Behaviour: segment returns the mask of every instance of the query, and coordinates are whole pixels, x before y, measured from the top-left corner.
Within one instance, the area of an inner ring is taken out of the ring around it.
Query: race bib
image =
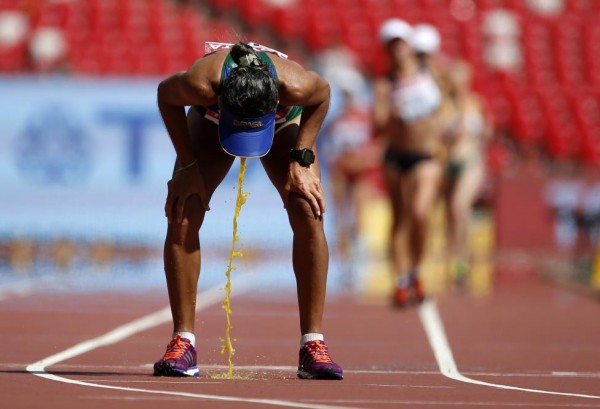
[[[233,43],[211,42],[205,42],[205,54],[207,54],[222,50],[229,49],[234,45]],[[246,43],[251,46],[255,51],[260,52],[269,52],[274,53],[280,57],[286,59],[288,58],[288,55],[276,50],[260,44],[252,42]]]

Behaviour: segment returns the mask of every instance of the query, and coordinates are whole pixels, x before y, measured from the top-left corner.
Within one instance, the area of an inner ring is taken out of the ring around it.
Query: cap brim
[[[240,117],[228,111],[225,107],[221,106],[220,110],[219,129],[219,138],[221,146],[228,154],[241,157],[260,157],[266,155],[272,146],[275,127],[275,113],[273,112],[261,117],[249,118]]]

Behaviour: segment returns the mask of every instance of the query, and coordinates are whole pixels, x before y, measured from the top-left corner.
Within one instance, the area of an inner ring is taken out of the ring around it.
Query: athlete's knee
[[[295,232],[301,229],[322,229],[322,219],[316,217],[310,204],[305,198],[295,193],[290,193],[287,206],[286,208],[291,226]]]
[[[178,244],[184,244],[191,233],[192,234],[196,235],[201,226],[204,218],[205,211],[202,207],[198,198],[190,197],[187,202],[182,217],[180,221],[173,220],[169,227],[173,241]]]
[[[471,207],[467,200],[462,199],[458,199],[451,202],[450,207],[452,215],[456,218],[458,218],[468,213]]]
[[[427,206],[415,206],[412,210],[412,219],[411,223],[419,225],[425,225],[428,221],[431,214],[431,209]]]

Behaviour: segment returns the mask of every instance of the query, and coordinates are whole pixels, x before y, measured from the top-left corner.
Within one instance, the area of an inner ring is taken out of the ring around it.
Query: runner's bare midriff
[[[397,118],[391,118],[388,127],[389,143],[388,145],[391,150],[398,152],[405,152],[429,154],[435,154],[440,143],[442,133],[442,129],[435,115],[414,121],[409,124]]]

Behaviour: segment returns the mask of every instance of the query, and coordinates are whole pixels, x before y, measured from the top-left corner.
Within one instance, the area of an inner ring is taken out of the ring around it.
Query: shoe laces
[[[179,335],[171,341],[167,347],[167,350],[163,358],[163,359],[167,360],[172,359],[178,359],[182,357],[186,352],[190,345],[190,343],[185,341]]]
[[[324,363],[334,363],[329,355],[327,346],[323,342],[319,341],[313,341],[305,344],[305,347],[312,358],[315,362]]]

